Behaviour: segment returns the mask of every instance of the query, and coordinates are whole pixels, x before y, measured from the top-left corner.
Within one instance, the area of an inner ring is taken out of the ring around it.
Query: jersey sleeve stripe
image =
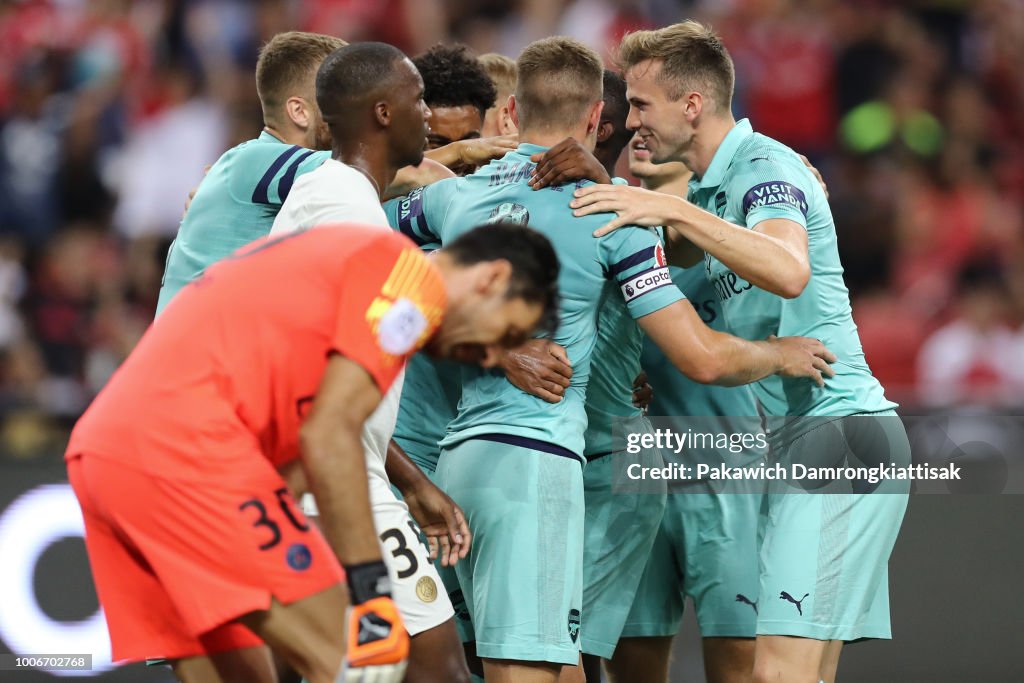
[[[306,152],[293,161],[279,182],[278,189],[279,201],[283,204],[286,200],[294,182],[298,169],[302,163],[306,159],[315,152],[311,150]]]
[[[398,221],[398,227],[400,232],[409,238],[420,247],[428,241],[424,237],[414,230],[412,222],[412,217],[407,216]]]
[[[274,178],[290,157],[296,153],[300,148],[293,145],[279,156],[271,165],[261,179],[254,190],[252,197],[252,202],[258,204],[271,204],[268,194],[269,187]]]
[[[643,263],[655,257],[655,248],[652,246],[643,249],[611,265],[609,271],[609,275],[614,276],[628,269]]]

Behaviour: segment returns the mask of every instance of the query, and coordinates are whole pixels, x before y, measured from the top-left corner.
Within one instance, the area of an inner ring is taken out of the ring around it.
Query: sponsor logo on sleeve
[[[668,267],[662,266],[644,271],[623,282],[620,287],[624,298],[627,303],[654,289],[673,284]]]
[[[423,211],[422,202],[423,187],[414,190],[401,200],[399,204],[399,220],[408,220],[412,217],[422,215]]]
[[[780,181],[759,184],[747,191],[743,198],[742,210],[744,215],[748,214],[753,209],[768,206],[790,206],[800,211],[807,218],[808,206],[805,195],[802,190],[789,183]]]
[[[399,230],[416,241],[417,236],[413,229],[413,219],[423,220],[423,204],[422,193],[424,188],[421,187],[414,190],[399,201],[397,214]]]

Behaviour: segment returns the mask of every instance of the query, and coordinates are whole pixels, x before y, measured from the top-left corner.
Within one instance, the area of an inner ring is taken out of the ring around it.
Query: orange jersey
[[[216,473],[228,475],[258,449],[276,468],[298,457],[298,430],[318,388],[329,354],[336,351],[367,369],[383,395],[410,355],[423,345],[439,324],[447,304],[444,284],[440,273],[408,239],[398,234],[348,223],[256,242],[214,266],[184,290],[152,326],[76,425],[71,437],[66,458],[89,452],[164,477],[195,480]]]

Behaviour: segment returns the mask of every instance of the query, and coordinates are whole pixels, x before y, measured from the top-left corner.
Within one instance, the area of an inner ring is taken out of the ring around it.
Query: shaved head
[[[333,52],[325,59],[318,72],[316,80],[317,102],[336,149],[354,143],[381,145],[388,149],[388,157],[396,168],[421,163],[428,129],[426,121],[430,114],[423,101],[424,84],[416,68],[403,52],[388,44],[376,42],[365,42],[348,45]]]
[[[317,102],[325,121],[331,129],[333,135],[337,131],[343,132],[352,125],[362,125],[361,118],[357,113],[378,100],[387,98],[388,93],[408,84],[400,83],[408,74],[408,70],[400,67],[409,60],[403,52],[388,44],[376,42],[362,42],[345,46],[332,52],[321,65],[316,78],[316,92]]]

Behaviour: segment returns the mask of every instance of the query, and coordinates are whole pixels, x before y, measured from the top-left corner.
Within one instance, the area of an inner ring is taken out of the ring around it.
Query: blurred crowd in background
[[[894,398],[909,411],[980,408],[1014,414],[1024,402],[1024,2],[1013,0],[0,0],[0,453],[16,457],[60,454],[70,425],[135,344],[152,319],[167,247],[174,236],[187,194],[224,150],[259,133],[261,121],[253,74],[258,47],[278,31],[298,29],[334,34],[349,41],[384,40],[414,56],[437,42],[464,42],[480,53],[496,51],[513,57],[535,38],[564,33],[584,40],[611,59],[622,32],[694,18],[710,22],[723,36],[738,68],[735,114],[808,156],[827,180],[847,280],[869,364]]]

